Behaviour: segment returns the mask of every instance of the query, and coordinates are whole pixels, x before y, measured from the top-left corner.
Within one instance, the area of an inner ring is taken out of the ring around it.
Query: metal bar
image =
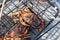
[[[54,20],[52,19],[43,30],[50,24],[52,24],[50,23]],[[32,10],[30,7],[30,11],[35,14]],[[42,31],[38,34],[39,35]],[[26,7],[26,4],[25,5]],[[35,37],[34,36],[34,38],[35,38]]]
[[[58,24],[60,23],[60,22],[57,22],[53,27],[48,30],[43,34],[39,36],[36,40],[37,40],[42,37],[42,36],[48,32]]]
[[[57,17],[59,13],[59,9],[57,7],[56,11],[57,9],[57,13],[55,15],[55,19]],[[48,3],[55,8],[55,6],[48,0],[47,1]]]
[[[11,1],[15,6],[17,8],[19,7],[15,5],[14,2]]]
[[[58,24],[60,23],[60,21],[58,22],[52,27],[41,35],[37,38],[34,38],[34,40],[38,40],[40,38],[49,31],[53,28]]]
[[[52,21],[47,24],[47,25],[42,31],[50,24],[52,24],[50,23],[54,20],[50,20]],[[57,14],[56,16],[55,14],[55,18],[56,18],[59,12],[58,8],[57,11],[56,15]],[[41,33],[41,31],[38,35],[33,38],[35,40],[35,38]],[[53,5],[53,7],[54,7],[54,6]],[[51,30],[51,29],[50,28],[50,30]],[[49,30],[48,29],[48,31],[49,31]]]
[[[45,27],[46,28],[52,23],[53,19],[43,28],[43,30],[36,35],[35,36],[33,39],[34,39],[38,36],[43,32],[44,29],[45,31]]]

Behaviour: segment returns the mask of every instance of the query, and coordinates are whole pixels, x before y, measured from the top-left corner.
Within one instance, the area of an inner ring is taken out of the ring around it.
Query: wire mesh
[[[1,30],[0,32],[2,33],[0,35],[2,35],[6,33],[10,28],[14,26],[13,23],[14,23],[10,17],[8,17],[10,14],[17,11],[17,8],[21,7],[24,8],[29,5],[30,6],[31,6],[30,10],[36,14],[39,15],[45,20],[46,24],[45,28],[40,32],[38,33],[35,32],[37,31],[33,30],[35,29],[31,27],[29,32],[32,36],[32,39],[34,40],[38,40],[40,37],[43,36],[43,35],[40,34],[42,34],[43,31],[53,22],[55,22],[56,24],[55,24],[54,28],[56,25],[57,24],[59,23],[58,21],[57,23],[53,20],[55,19],[52,18],[56,18],[58,15],[55,17],[56,14],[60,12],[57,12],[56,8],[55,10],[54,7],[47,2],[43,3],[41,1],[31,0],[23,0],[25,1],[21,0],[23,1],[15,0],[11,0],[9,1],[5,4],[5,5],[2,16],[2,22],[1,22],[3,27],[0,29],[4,31],[3,32],[3,34]],[[53,26],[51,27],[52,29],[53,27]],[[42,36],[40,36],[39,36],[37,35],[40,35]],[[3,30],[3,29],[4,29],[5,30]],[[48,31],[49,31],[49,30],[48,29]]]

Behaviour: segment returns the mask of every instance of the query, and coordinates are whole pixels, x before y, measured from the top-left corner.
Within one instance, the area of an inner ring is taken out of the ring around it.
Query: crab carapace
[[[23,11],[21,7],[20,9],[19,7],[18,12],[12,13],[12,17],[16,17],[18,14],[18,16],[20,19],[19,20],[22,25],[27,26],[31,26],[36,29],[37,32],[39,32],[43,29],[46,24],[45,22],[40,16],[33,13],[29,10],[29,7],[26,7]]]
[[[35,28],[37,32],[41,32],[44,27],[46,24],[44,20],[39,16],[33,13],[29,10],[29,7],[26,7],[23,11],[21,7],[20,9],[19,7],[18,12],[12,13],[11,16],[12,18],[17,17],[20,19],[16,20],[15,24],[16,22],[17,26],[16,24],[15,27],[10,30],[8,31],[10,32],[7,32],[4,38],[6,40],[10,39],[9,40],[12,38],[14,38],[12,39],[16,38],[20,40],[19,36],[20,37],[22,37],[27,38],[31,36],[28,35],[29,27],[31,27]]]
[[[21,39],[32,37],[28,35],[28,30],[30,29],[26,26],[24,26],[19,23],[20,24],[15,24],[15,25],[12,29],[7,32],[4,38],[4,40],[23,40]]]

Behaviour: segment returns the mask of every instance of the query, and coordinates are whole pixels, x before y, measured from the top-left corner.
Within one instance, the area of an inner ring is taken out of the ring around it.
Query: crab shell
[[[3,40],[2,36],[1,38],[0,36],[0,40]]]
[[[25,9],[23,9],[25,10],[21,12],[20,17],[20,21],[23,26],[25,23],[25,26],[31,26],[36,29],[37,32],[39,32],[43,29],[46,24],[44,20],[39,16],[33,13],[27,8]]]
[[[27,35],[29,28],[22,26],[24,25],[18,24],[20,25],[15,25],[15,27],[7,32],[4,38],[4,40],[12,40],[13,39],[18,40],[16,39],[21,40],[22,36],[24,38],[29,38],[28,33]]]
[[[12,13],[12,17],[13,16],[18,15],[20,23],[25,26],[31,26],[36,29],[37,32],[39,32],[43,29],[46,24],[44,20],[39,16],[33,13],[27,8],[23,9],[25,10],[19,11],[14,13],[14,15]]]

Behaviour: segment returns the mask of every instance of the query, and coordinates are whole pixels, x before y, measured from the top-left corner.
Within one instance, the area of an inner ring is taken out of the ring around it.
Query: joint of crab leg
[[[9,16],[14,17],[18,15],[19,14],[13,13]]]
[[[30,8],[30,6],[27,6],[24,10],[25,13],[30,13],[30,10],[27,8]]]
[[[22,8],[18,8],[18,11],[22,11]]]

